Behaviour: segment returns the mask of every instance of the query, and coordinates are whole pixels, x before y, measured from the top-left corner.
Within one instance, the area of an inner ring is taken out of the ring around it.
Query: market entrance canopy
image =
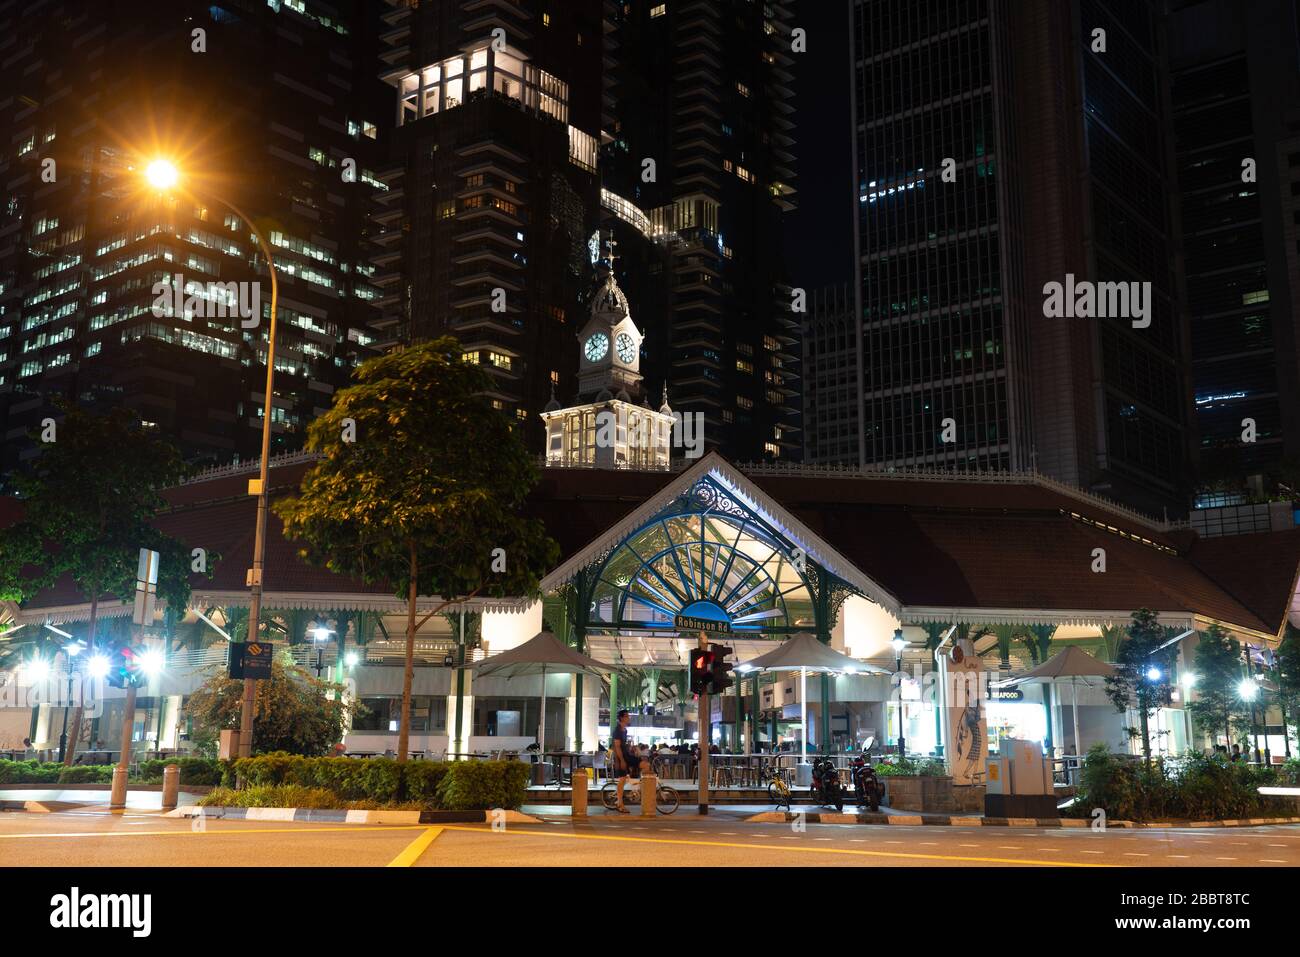
[[[737,670],[743,673],[757,671],[803,671],[815,673],[876,674],[891,674],[888,670],[867,663],[836,651],[809,633],[799,633],[771,651],[737,666]]]

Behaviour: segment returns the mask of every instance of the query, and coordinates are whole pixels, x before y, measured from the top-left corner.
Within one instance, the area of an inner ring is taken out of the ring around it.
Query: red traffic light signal
[[[691,650],[690,692],[695,695],[710,693],[715,657],[714,651],[699,648]]]

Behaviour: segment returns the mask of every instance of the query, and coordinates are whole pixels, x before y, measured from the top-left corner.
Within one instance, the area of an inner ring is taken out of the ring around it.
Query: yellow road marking
[[[518,829],[507,829],[495,833],[541,838],[633,842],[678,845],[788,851],[794,850],[798,853],[823,854],[927,860],[935,860],[1061,867],[1110,867],[1118,865],[989,857],[874,851],[851,849],[810,847],[792,848],[788,845],[772,845],[747,843],[605,835],[575,834],[561,835],[555,832],[535,831],[522,831]],[[486,829],[452,825],[446,825],[442,829],[478,833],[487,833]]]
[[[396,857],[386,866],[390,867],[411,867],[441,832],[442,828],[438,827],[429,827],[425,832],[416,838]]]
[[[61,832],[29,834],[0,834],[0,840],[56,838],[133,837],[146,836],[200,836],[254,833],[287,833],[381,831],[420,830],[426,825],[360,825],[349,827],[258,828],[217,828],[209,830],[111,831]]]

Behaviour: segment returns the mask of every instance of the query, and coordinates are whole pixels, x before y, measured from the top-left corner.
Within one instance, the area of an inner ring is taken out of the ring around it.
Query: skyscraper
[[[1192,373],[1203,482],[1240,492],[1248,475],[1276,471],[1284,460],[1300,458],[1300,353],[1297,349],[1297,227],[1300,223],[1300,117],[1300,74],[1294,2],[1268,0],[1246,4],[1203,0],[1182,3],[1171,19],[1172,91],[1191,329]]]
[[[1013,132],[1014,92],[1008,18],[1003,4],[982,0],[948,0],[920,5],[902,0],[857,0],[852,4],[854,161],[858,180],[857,311],[862,323],[860,434],[862,463],[874,465],[999,469],[1027,467],[1031,461],[1026,352],[1027,320],[1019,260],[1019,214]]]
[[[0,113],[10,146],[0,163],[8,197],[0,211],[0,402],[7,468],[35,450],[23,437],[52,412],[54,397],[131,409],[195,460],[217,462],[258,454],[269,306],[266,267],[247,224],[222,203],[232,203],[257,221],[274,247],[280,290],[273,448],[291,450],[373,339],[368,227],[377,181],[379,83],[373,72],[374,33],[364,4],[270,3],[233,0],[222,4],[178,3],[146,9],[130,3],[100,3],[93,13],[76,3],[0,3],[6,65]],[[144,164],[161,155],[180,166],[182,191],[164,196],[140,188]],[[183,301],[159,305],[158,285],[178,277]],[[243,295],[251,316],[233,316],[231,295]],[[185,304],[185,290],[193,281],[207,290]],[[209,283],[233,283],[240,293],[213,291]]]
[[[621,222],[628,290],[649,330],[646,371],[649,384],[667,378],[674,410],[704,415],[705,441],[742,460],[798,457],[800,450],[798,320],[795,297],[782,261],[782,220],[795,204],[793,37],[796,3],[736,0],[618,3],[606,1],[605,133],[600,154],[603,201],[608,217]],[[637,244],[658,244],[661,254],[640,252]],[[644,287],[658,284],[663,298],[643,294]],[[638,262],[650,273],[637,277]]]
[[[860,421],[863,465],[1039,470],[1052,477],[1151,510],[1183,506],[1188,483],[1190,395],[1184,373],[1187,343],[1178,243],[1163,26],[1157,3],[1088,0],[1046,4],[1017,0],[946,0],[924,5],[890,0],[853,0],[855,155],[859,207],[857,292],[863,329]],[[1119,282],[1138,295],[1150,283],[1149,322],[1129,316],[1050,318],[1045,303],[1051,283],[1072,288],[1076,281],[1090,287]]]
[[[395,128],[395,153],[383,176],[390,187],[379,219],[385,230],[377,236],[385,339],[395,342],[452,333],[463,342],[467,360],[481,363],[494,375],[493,405],[520,422],[528,443],[541,451],[543,432],[538,416],[553,391],[576,388],[575,347],[581,296],[590,286],[590,240],[598,221],[597,153],[601,129],[602,11],[599,1],[495,3],[454,0],[420,4],[389,0],[385,80],[394,88],[387,122]]]

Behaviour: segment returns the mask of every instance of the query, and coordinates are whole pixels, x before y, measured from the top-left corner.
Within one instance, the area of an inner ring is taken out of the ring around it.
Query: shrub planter
[[[951,777],[890,775],[882,778],[887,787],[886,805],[893,810],[940,811],[950,812],[957,810]]]

